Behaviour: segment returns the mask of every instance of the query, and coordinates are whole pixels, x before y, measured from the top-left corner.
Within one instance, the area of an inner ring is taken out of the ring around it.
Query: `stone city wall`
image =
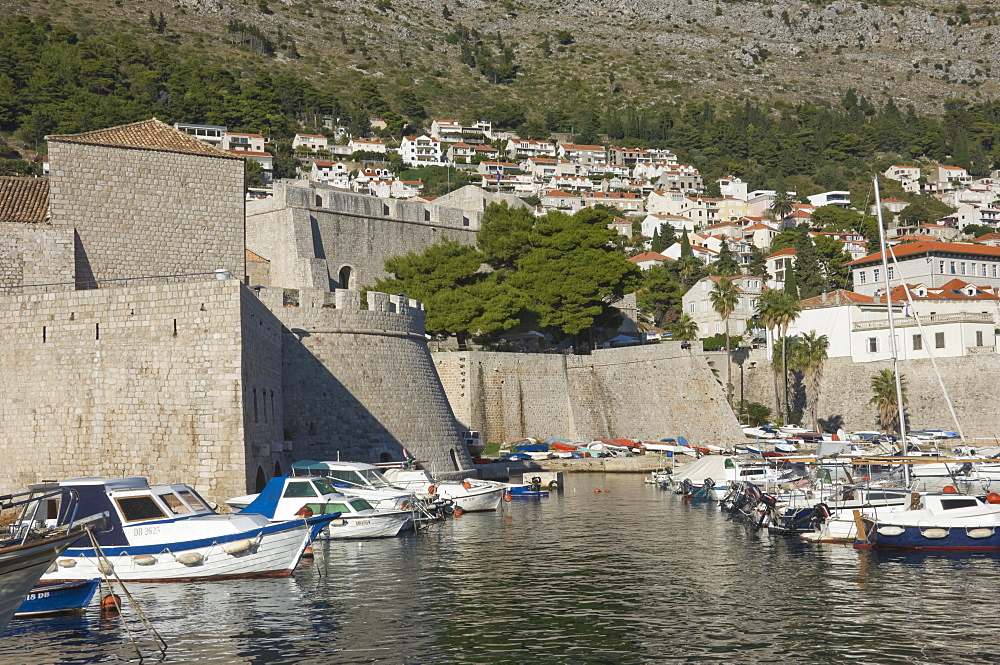
[[[283,390],[286,399],[284,433],[297,459],[337,459],[372,462],[402,460],[404,449],[438,474],[472,469],[471,460],[460,439],[460,430],[431,361],[424,333],[424,314],[421,303],[407,298],[369,291],[365,309],[361,309],[359,292],[351,290],[324,291],[320,289],[295,290],[259,288],[259,297],[282,322]]]
[[[743,438],[735,417],[725,400],[723,389],[702,355],[681,349],[676,342],[630,348],[599,350],[589,356],[472,352],[433,353],[433,360],[457,417],[468,429],[480,430],[487,441],[502,441],[526,436],[586,440],[598,438],[633,438],[652,440],[683,435],[693,443],[728,445]]]
[[[48,225],[13,223],[0,223],[0,287],[30,284],[64,283],[74,281],[74,238],[72,229],[52,227]]]
[[[272,284],[290,288],[319,288],[331,290],[338,288],[372,285],[377,279],[388,276],[383,268],[386,259],[413,251],[418,252],[446,237],[470,245],[474,244],[483,213],[392,199],[384,199],[349,192],[314,183],[294,182],[278,182],[272,198],[247,203],[247,248],[270,261],[270,279]]]
[[[226,268],[239,278],[244,274],[244,164],[242,160],[158,151],[107,147],[56,141],[48,142],[51,168],[49,179],[51,223],[55,227],[71,227],[78,233],[76,277],[80,281],[207,272]]]
[[[246,492],[241,364],[241,311],[238,280],[200,280],[80,291],[25,293],[0,297],[0,362],[5,374],[0,386],[0,450],[7,470],[0,481],[0,492],[21,491],[30,483],[92,475],[148,477],[152,482],[187,482],[214,501]]]
[[[992,441],[1000,440],[1000,422],[991,404],[997,392],[997,378],[1000,374],[1000,354],[982,353],[967,356],[937,359],[937,364],[961,425],[967,437]],[[847,431],[879,429],[875,407],[868,402],[872,398],[871,379],[881,369],[891,368],[891,361],[864,363],[853,363],[849,358],[835,358],[825,362],[821,383],[817,414],[821,426],[830,432],[842,427]],[[908,399],[907,420],[910,429],[930,428],[954,430],[955,426],[930,359],[900,362],[901,372],[906,381]],[[748,400],[760,402],[772,409],[774,405],[773,375],[764,351],[759,349],[745,360],[745,392]],[[799,375],[792,373],[789,384],[794,404],[800,407],[804,404],[804,392]],[[739,391],[739,366],[733,365],[737,396]]]

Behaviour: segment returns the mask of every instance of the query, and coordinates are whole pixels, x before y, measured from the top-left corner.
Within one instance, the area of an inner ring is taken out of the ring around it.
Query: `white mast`
[[[897,400],[900,438],[902,443],[902,454],[906,456],[908,451],[901,380],[898,363],[898,355],[894,324],[894,317],[892,307],[890,279],[889,281],[888,251],[883,224],[883,218],[878,180],[877,175],[874,179],[874,187],[876,203],[876,210],[882,254],[883,273],[886,295],[891,352]],[[908,465],[903,463],[904,485],[909,486],[910,475]]]

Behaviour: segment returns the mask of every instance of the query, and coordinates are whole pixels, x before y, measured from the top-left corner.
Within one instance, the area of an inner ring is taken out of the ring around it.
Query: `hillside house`
[[[557,150],[555,145],[546,141],[541,141],[526,139],[512,139],[507,142],[506,151],[509,158],[535,158],[539,157],[556,159],[557,155]]]
[[[293,140],[292,145],[293,150],[301,149],[315,152],[328,149],[328,140],[326,136],[306,134],[296,134]]]
[[[624,192],[591,192],[589,193],[584,193],[584,205],[587,207],[593,207],[600,204],[612,206],[628,214],[643,212],[644,201],[642,196],[638,193]]]
[[[221,147],[226,150],[236,153],[244,152],[253,153],[265,153],[265,139],[261,134],[246,133],[226,132],[223,136]]]
[[[367,152],[381,154],[387,154],[387,146],[381,141],[368,139],[352,138],[348,144],[349,153],[362,152]]]
[[[683,311],[697,323],[700,337],[706,337],[725,332],[725,323],[712,305],[711,294],[716,284],[723,280],[731,280],[739,293],[737,306],[728,318],[730,335],[741,335],[748,330],[748,321],[756,315],[759,298],[765,286],[760,276],[741,276],[731,277],[709,276],[697,281],[682,297]]]
[[[604,146],[596,145],[582,145],[565,143],[557,145],[557,158],[576,163],[587,165],[606,162],[607,158],[606,150]]]
[[[921,283],[930,288],[940,287],[953,279],[974,279],[977,284],[992,288],[1000,286],[1000,248],[987,245],[929,240],[897,245],[892,248],[898,268],[890,262],[888,276],[890,280],[901,279],[909,283]],[[854,288],[858,293],[871,296],[884,290],[884,279],[881,252],[865,256],[851,263]]]
[[[793,248],[786,248],[770,254],[766,258],[766,268],[770,277],[767,285],[771,288],[780,289],[784,287],[784,283],[788,272],[794,268],[797,251]]]
[[[918,180],[921,176],[921,170],[918,166],[898,165],[891,165],[883,174],[885,178],[901,182]]]
[[[648,270],[653,267],[659,265],[663,265],[674,260],[656,252],[648,251],[629,258],[627,260],[633,263],[642,270]]]
[[[642,235],[650,239],[658,230],[662,236],[662,227],[668,224],[674,228],[675,233],[678,237],[685,230],[692,234],[696,229],[695,223],[685,217],[677,215],[649,214],[642,220]]]
[[[399,148],[399,153],[404,163],[412,167],[435,166],[444,166],[441,142],[437,139],[424,135],[418,137],[412,136],[404,137]]]

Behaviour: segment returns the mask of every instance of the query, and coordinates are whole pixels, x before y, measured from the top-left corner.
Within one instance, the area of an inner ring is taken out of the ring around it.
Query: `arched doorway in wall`
[[[279,476],[283,475],[282,472],[280,462],[276,461],[274,467],[274,477],[279,477]]]
[[[353,269],[349,266],[345,266],[340,269],[338,277],[339,288],[344,289],[350,289],[353,276]]]
[[[393,462],[392,453],[384,452],[380,454],[380,463],[388,463]]]
[[[266,479],[265,474],[263,469],[260,465],[257,470],[254,489],[255,493],[259,493],[262,492],[266,484]]]

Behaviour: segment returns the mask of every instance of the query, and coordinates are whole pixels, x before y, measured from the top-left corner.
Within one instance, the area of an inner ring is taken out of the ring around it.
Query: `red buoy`
[[[597,494],[598,494],[602,491],[599,489],[594,489],[594,493]]]
[[[119,614],[121,603],[121,598],[115,594],[108,594],[101,599],[101,614],[105,616],[115,616]]]
[[[607,489],[605,489],[604,492],[606,493],[610,493],[611,490]]]
[[[957,493],[957,489],[953,486],[949,485],[943,488],[943,493]]]
[[[1000,494],[993,492],[986,495],[986,502],[989,504],[1000,504]]]
[[[453,512],[454,517],[459,517],[463,515],[464,514],[464,510],[460,508],[455,508]]]
[[[508,502],[512,501],[512,497],[511,493],[507,492],[503,495],[503,500]]]

